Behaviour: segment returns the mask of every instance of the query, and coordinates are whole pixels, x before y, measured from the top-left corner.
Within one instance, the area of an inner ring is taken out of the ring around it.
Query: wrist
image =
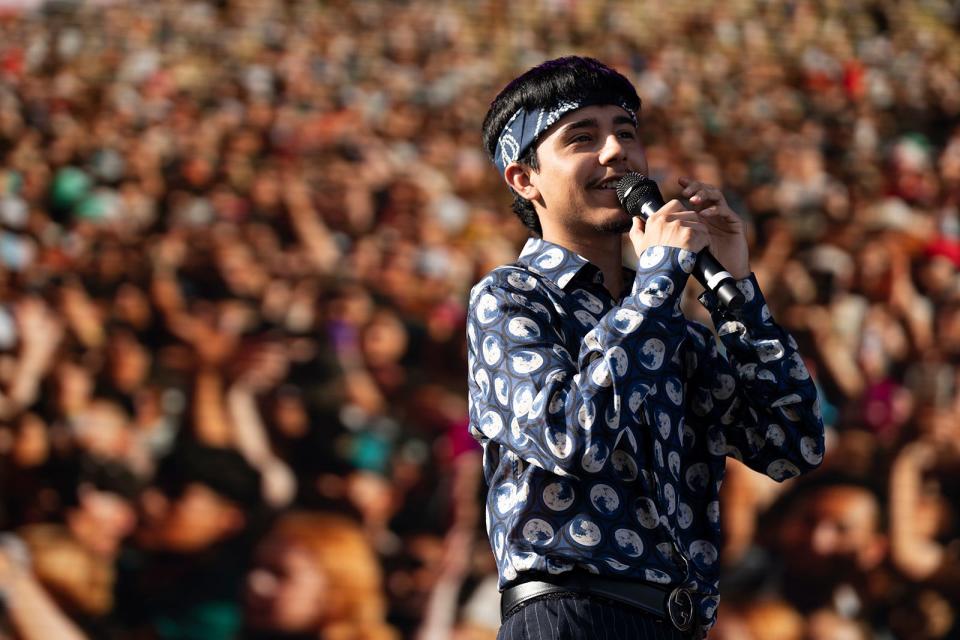
[[[696,253],[679,248],[662,245],[656,245],[647,248],[638,258],[636,274],[632,290],[632,295],[642,307],[649,311],[657,310],[658,313],[674,313],[687,280],[696,260]]]

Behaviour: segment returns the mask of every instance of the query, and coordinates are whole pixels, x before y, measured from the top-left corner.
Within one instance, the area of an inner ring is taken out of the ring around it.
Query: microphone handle
[[[731,310],[738,309],[744,304],[745,298],[736,286],[736,281],[733,277],[716,259],[708,250],[704,249],[698,253],[698,257],[694,267],[693,274],[697,281],[706,289],[715,294],[722,305]],[[651,215],[664,206],[663,200],[651,199],[641,204],[639,215],[645,220]]]
[[[722,305],[732,310],[741,308],[746,300],[736,285],[736,281],[706,248],[698,253],[697,260],[694,267],[693,274],[697,281],[706,289],[714,293]]]

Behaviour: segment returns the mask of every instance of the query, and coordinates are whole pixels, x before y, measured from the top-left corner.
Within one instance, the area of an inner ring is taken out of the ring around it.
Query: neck
[[[570,233],[563,230],[549,229],[545,227],[543,231],[543,239],[547,241],[564,247],[578,254],[600,269],[604,277],[604,285],[614,299],[618,299],[623,286],[621,235],[615,233],[577,237]]]

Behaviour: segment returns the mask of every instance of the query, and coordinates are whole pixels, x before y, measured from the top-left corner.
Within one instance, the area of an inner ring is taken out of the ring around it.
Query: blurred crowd
[[[514,260],[527,232],[509,210],[510,196],[480,149],[479,126],[491,99],[511,77],[548,58],[574,53],[597,57],[633,79],[643,100],[642,130],[653,175],[669,198],[682,174],[719,185],[750,227],[752,264],[779,321],[795,335],[820,388],[829,446],[822,468],[807,478],[779,485],[731,461],[724,487],[723,601],[712,639],[947,638],[960,635],[960,379],[960,4],[946,0],[756,0],[655,2],[627,0],[463,0],[459,2],[344,0],[94,1],[0,2],[0,639],[490,639],[500,622],[493,559],[484,533],[478,451],[467,432],[464,314],[467,291],[489,268]],[[688,315],[706,320],[689,286]]]

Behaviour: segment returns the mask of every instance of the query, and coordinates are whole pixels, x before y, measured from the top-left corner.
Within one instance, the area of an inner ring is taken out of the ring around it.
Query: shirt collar
[[[597,279],[600,273],[599,269],[585,258],[562,246],[539,238],[530,237],[526,243],[518,259],[518,263],[556,283],[561,289],[565,289],[569,284],[584,268],[589,266],[593,272],[593,278]]]

